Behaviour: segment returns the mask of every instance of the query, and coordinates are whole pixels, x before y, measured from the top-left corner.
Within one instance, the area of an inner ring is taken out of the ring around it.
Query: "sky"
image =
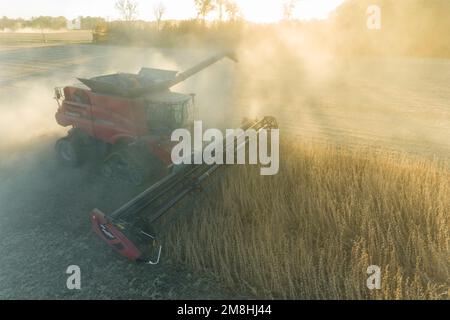
[[[81,16],[101,16],[113,20],[119,18],[119,14],[115,7],[116,0],[0,0],[0,16],[5,16],[13,18],[30,18],[34,16],[46,15],[53,16],[64,16],[71,19]],[[159,2],[163,3],[166,9],[165,19],[185,19],[194,18],[196,15],[194,0],[135,0],[138,4],[138,18],[144,20],[154,20],[153,11],[153,7]],[[282,18],[283,6],[283,0],[236,0],[242,12],[245,19],[255,22],[273,22],[278,21]],[[295,12],[294,17],[300,19],[323,19],[327,18],[328,14],[345,0],[298,0]]]

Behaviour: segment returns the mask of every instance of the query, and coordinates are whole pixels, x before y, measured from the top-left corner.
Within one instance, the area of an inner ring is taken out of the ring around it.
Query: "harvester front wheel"
[[[81,161],[81,157],[79,147],[75,142],[66,137],[58,140],[55,147],[60,161],[64,164],[73,167],[79,165]]]
[[[144,170],[141,166],[130,154],[129,150],[121,150],[112,153],[105,161],[102,166],[102,173],[104,177],[115,180],[123,181],[136,186],[141,184],[144,180],[146,175]]]

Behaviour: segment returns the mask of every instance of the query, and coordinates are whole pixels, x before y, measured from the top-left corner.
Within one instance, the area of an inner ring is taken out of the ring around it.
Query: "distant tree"
[[[285,0],[283,4],[283,19],[286,20],[291,20],[297,4],[298,0]]]
[[[207,15],[215,8],[215,5],[213,0],[194,0],[197,11],[197,17],[201,17],[201,18],[204,24]]]
[[[446,35],[450,29],[450,20],[448,16],[450,9],[450,0],[376,0],[347,0],[340,5],[330,17],[330,21],[333,27],[333,31],[340,42],[335,44],[339,49],[346,52],[407,55],[422,56],[450,56],[450,38]],[[378,5],[382,12],[382,29],[375,33],[367,27],[367,8],[374,4]]]
[[[100,17],[92,17],[89,16],[85,17],[81,17],[81,28],[85,30],[91,30],[98,26],[103,25],[107,22],[106,21],[104,18]]]
[[[67,20],[65,17],[61,16],[57,17],[52,17],[50,21],[50,28],[53,29],[62,29],[66,28],[67,24]]]
[[[24,22],[22,19],[10,19],[5,16],[3,16],[1,20],[0,18],[0,29],[14,29],[19,28],[23,26]]]
[[[227,2],[227,0],[216,0],[215,3],[215,8],[217,9],[218,15],[218,19],[219,21],[223,21],[223,16],[225,11],[225,7]]]
[[[237,3],[233,0],[227,0],[225,4],[225,10],[228,16],[229,20],[233,21],[237,20],[238,17],[240,13],[239,5],[238,7]]]
[[[138,5],[137,2],[130,0],[118,0],[115,5],[115,8],[118,10],[124,21],[129,22],[134,21],[137,17],[138,10],[137,9]]]
[[[33,28],[40,29],[49,28],[51,24],[50,19],[51,21],[51,17],[47,16],[41,16],[37,17],[32,17],[30,24],[31,27]]]
[[[157,23],[157,27],[158,31],[160,30],[160,26],[161,24],[162,18],[166,11],[166,8],[162,2],[160,2],[154,6],[153,11],[155,18],[155,19]]]
[[[33,17],[30,22],[29,26],[33,28],[46,29],[61,29],[65,28],[67,24],[67,20],[65,17],[61,16],[57,17],[45,16],[41,16],[37,17]]]

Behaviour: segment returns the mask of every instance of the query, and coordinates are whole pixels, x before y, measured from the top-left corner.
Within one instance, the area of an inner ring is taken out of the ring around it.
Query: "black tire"
[[[79,146],[71,139],[67,137],[59,139],[56,143],[55,148],[58,155],[59,161],[65,165],[72,167],[75,167],[81,164],[81,155]]]
[[[106,159],[102,166],[101,172],[104,177],[115,180],[121,181],[127,183],[131,185],[138,186],[142,184],[145,180],[146,174],[145,170],[141,167],[140,163],[136,161],[130,154],[129,150],[126,149],[114,152]]]

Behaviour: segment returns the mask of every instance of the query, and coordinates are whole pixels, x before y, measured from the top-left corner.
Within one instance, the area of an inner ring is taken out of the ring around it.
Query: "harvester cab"
[[[145,99],[146,103],[146,115],[150,131],[157,133],[164,133],[164,131],[172,131],[178,128],[189,128],[191,127],[197,113],[194,101],[194,94],[189,95],[167,91],[162,93],[151,95]]]

